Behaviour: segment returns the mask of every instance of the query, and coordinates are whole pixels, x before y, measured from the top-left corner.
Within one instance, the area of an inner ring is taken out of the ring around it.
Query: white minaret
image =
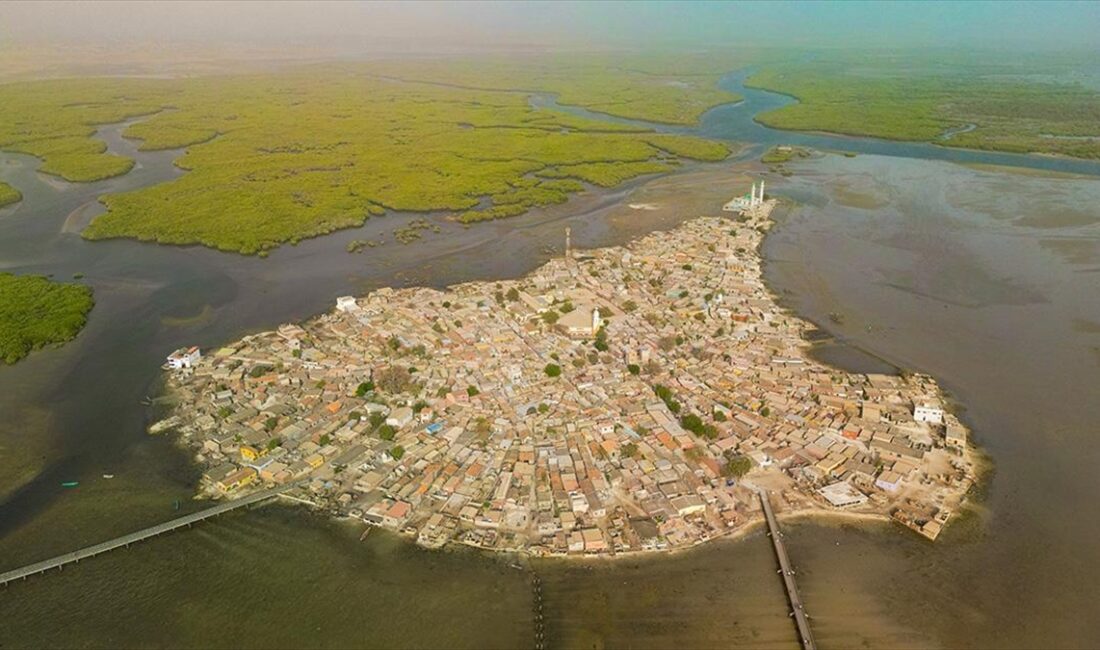
[[[566,226],[565,233],[565,257],[567,258],[571,257],[571,228]]]
[[[759,200],[761,204],[764,202],[764,187],[765,181],[762,180],[760,185]]]
[[[755,206],[756,200],[756,185],[754,182],[751,189],[750,200],[750,207]]]

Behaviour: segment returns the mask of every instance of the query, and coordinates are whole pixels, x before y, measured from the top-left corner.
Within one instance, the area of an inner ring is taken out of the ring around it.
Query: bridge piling
[[[782,576],[789,603],[792,609],[791,615],[795,621],[803,650],[816,650],[817,646],[813,638],[809,623],[809,618],[804,609],[794,577],[794,573],[778,524],[771,506],[770,499],[766,491],[758,488],[758,494],[765,517],[774,549],[779,565],[779,572]]]
[[[10,582],[20,578],[25,581],[28,577],[45,573],[54,568],[62,570],[65,565],[121,548],[129,549],[130,545],[185,526],[189,527],[194,523],[240,508],[248,507],[276,496],[297,485],[299,481],[282,486],[260,491],[236,500],[225,502],[202,511],[181,517],[104,542],[6,572],[0,573],[0,586],[5,586]]]

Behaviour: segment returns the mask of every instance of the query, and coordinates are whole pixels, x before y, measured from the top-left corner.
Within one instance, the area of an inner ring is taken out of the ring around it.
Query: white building
[[[749,212],[763,205],[764,201],[764,181],[761,181],[758,191],[756,183],[752,185],[750,193],[736,198],[723,205],[723,211],[744,213]]]
[[[358,310],[358,306],[355,298],[351,296],[343,296],[337,298],[336,305],[337,310],[345,312],[350,312]]]
[[[898,473],[890,470],[886,470],[876,479],[875,483],[876,487],[889,492],[895,492],[899,489],[903,477]]]
[[[404,427],[412,421],[414,415],[412,409],[408,407],[400,407],[391,412],[389,416],[386,420],[386,424],[398,428]]]
[[[193,346],[189,348],[181,348],[175,351],[167,357],[166,367],[176,370],[193,367],[198,363],[201,358],[201,352],[197,346]]]
[[[839,508],[847,508],[861,505],[867,502],[867,496],[848,483],[842,481],[822,487],[817,492],[822,496],[833,506]]]
[[[916,421],[935,424],[944,424],[944,410],[936,405],[929,403],[914,404],[913,416]]]

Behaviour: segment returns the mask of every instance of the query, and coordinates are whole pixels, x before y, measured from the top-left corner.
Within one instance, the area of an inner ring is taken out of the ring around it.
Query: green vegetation
[[[657,174],[671,171],[674,167],[673,163],[662,161],[640,161],[638,162],[598,162],[559,166],[550,168],[537,172],[537,176],[548,178],[576,178],[601,187],[612,187],[632,178],[649,174]]]
[[[709,439],[713,439],[717,438],[717,429],[712,425],[704,423],[698,415],[689,413],[682,416],[679,422],[683,428],[701,437]]]
[[[556,364],[547,364],[544,368],[544,372],[548,377],[555,378],[561,375],[562,370],[560,366]]]
[[[395,445],[389,452],[391,456],[394,460],[399,460],[403,457],[405,453],[405,449],[400,445]]]
[[[455,61],[408,60],[379,62],[369,66],[380,75],[477,89],[534,91],[556,94],[559,102],[619,117],[672,124],[694,124],[702,113],[713,106],[739,100],[740,96],[719,89],[716,84],[722,75],[745,64],[744,54],[727,52],[655,52],[634,55],[563,54],[534,57],[484,57]]]
[[[959,62],[943,68],[918,59],[881,57],[875,64],[852,60],[836,59],[768,66],[748,79],[748,85],[794,95],[800,102],[756,116],[762,124],[783,129],[819,131],[902,140],[928,141],[943,145],[1024,153],[1037,152],[1100,159],[1100,92],[1075,83],[1060,82],[1057,77],[994,63]]]
[[[10,185],[0,181],[0,207],[4,207],[19,202],[22,198],[22,194],[15,188]]]
[[[663,385],[658,384],[654,386],[655,394],[664,402],[666,406],[672,413],[677,414],[681,411],[681,406],[674,396],[670,389]]]
[[[261,254],[280,245],[358,225],[386,211],[449,211],[464,223],[515,216],[535,207],[561,203],[590,184],[609,188],[637,176],[668,172],[687,159],[718,161],[730,153],[724,144],[687,136],[657,134],[646,128],[591,119],[529,105],[529,90],[559,93],[563,101],[619,115],[690,124],[709,106],[736,98],[714,87],[719,74],[734,67],[733,59],[696,56],[623,58],[613,67],[605,56],[521,60],[415,61],[301,67],[276,73],[164,79],[108,78],[23,82],[0,85],[0,148],[43,157],[42,170],[78,182],[126,173],[133,161],[106,153],[104,143],[94,138],[96,125],[138,116],[149,116],[127,128],[125,136],[141,140],[141,150],[188,148],[175,162],[188,172],[177,179],[139,190],[103,196],[108,211],[94,220],[82,235],[92,240],[122,237],[173,244],[196,244],[247,254]],[[397,241],[413,241],[426,229],[417,226],[394,233]],[[352,242],[353,253],[372,244]]]
[[[609,347],[606,329],[605,327],[600,327],[596,334],[593,344],[596,350],[603,352],[608,351]]]
[[[803,149],[789,146],[775,146],[768,150],[761,158],[762,163],[770,165],[781,165],[790,161],[796,158],[804,158],[809,156],[809,152]]]
[[[170,84],[160,80],[136,80],[93,78],[12,83],[0,86],[0,149],[34,155],[45,160],[39,171],[71,181],[85,182],[98,180],[126,173],[133,167],[133,160],[106,152],[106,143],[91,138],[98,124],[106,124],[156,112],[172,101],[163,94]]]
[[[73,339],[85,325],[87,316],[94,304],[91,288],[76,284],[59,284],[41,276],[18,276],[7,273],[0,273],[0,362],[14,364],[32,351],[53,344],[60,344]]]
[[[751,470],[753,466],[753,462],[751,458],[747,456],[735,456],[728,459],[724,467],[724,473],[728,476],[732,476],[737,478],[741,478]]]

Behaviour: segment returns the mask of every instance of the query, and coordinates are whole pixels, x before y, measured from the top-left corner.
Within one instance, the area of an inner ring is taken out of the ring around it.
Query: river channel
[[[1095,647],[1100,641],[1092,604],[1100,594],[1100,555],[1090,543],[1100,531],[1100,515],[1090,502],[1100,483],[1095,440],[1100,428],[1100,179],[1055,172],[1100,175],[1097,162],[957,150],[933,145],[773,131],[753,122],[752,115],[793,100],[742,86],[744,71],[721,82],[746,100],[706,112],[694,134],[749,143],[749,154],[778,143],[861,154],[817,156],[791,165],[793,177],[766,176],[773,192],[796,201],[766,241],[767,281],[790,308],[822,325],[844,345],[941,378],[996,469],[970,512],[932,545],[895,525],[791,525],[787,538],[821,646]],[[560,249],[565,224],[579,246],[608,246],[701,213],[735,189],[732,165],[702,166],[678,177],[639,182],[524,216],[465,229],[430,215],[444,230],[407,247],[393,242],[355,255],[344,251],[349,240],[377,238],[422,215],[388,215],[351,230],[281,248],[265,260],[188,247],[167,247],[128,241],[86,242],[76,233],[98,209],[97,196],[172,179],[176,152],[137,152],[118,124],[99,130],[110,149],[139,161],[130,174],[97,184],[69,184],[40,175],[33,157],[0,153],[0,177],[24,192],[24,202],[0,211],[0,270],[69,277],[82,272],[98,300],[86,330],[66,347],[39,352],[0,374],[0,571],[167,519],[191,508],[196,469],[169,441],[143,432],[155,410],[142,402],[159,391],[160,363],[166,353],[183,344],[214,345],[330,309],[336,296],[389,285],[450,283],[521,275]],[[543,611],[550,647],[791,647],[796,642],[767,540],[759,534],[674,556],[610,562],[538,562],[515,569],[514,560],[470,552],[426,552],[383,532],[359,541],[359,528],[297,509],[273,506],[237,514],[0,591],[0,646],[359,646],[514,647],[535,645],[535,610],[529,572],[541,575]],[[630,210],[628,202],[665,202],[655,215]],[[957,163],[1012,166],[1017,169],[972,168]],[[739,172],[768,173],[743,162]]]

